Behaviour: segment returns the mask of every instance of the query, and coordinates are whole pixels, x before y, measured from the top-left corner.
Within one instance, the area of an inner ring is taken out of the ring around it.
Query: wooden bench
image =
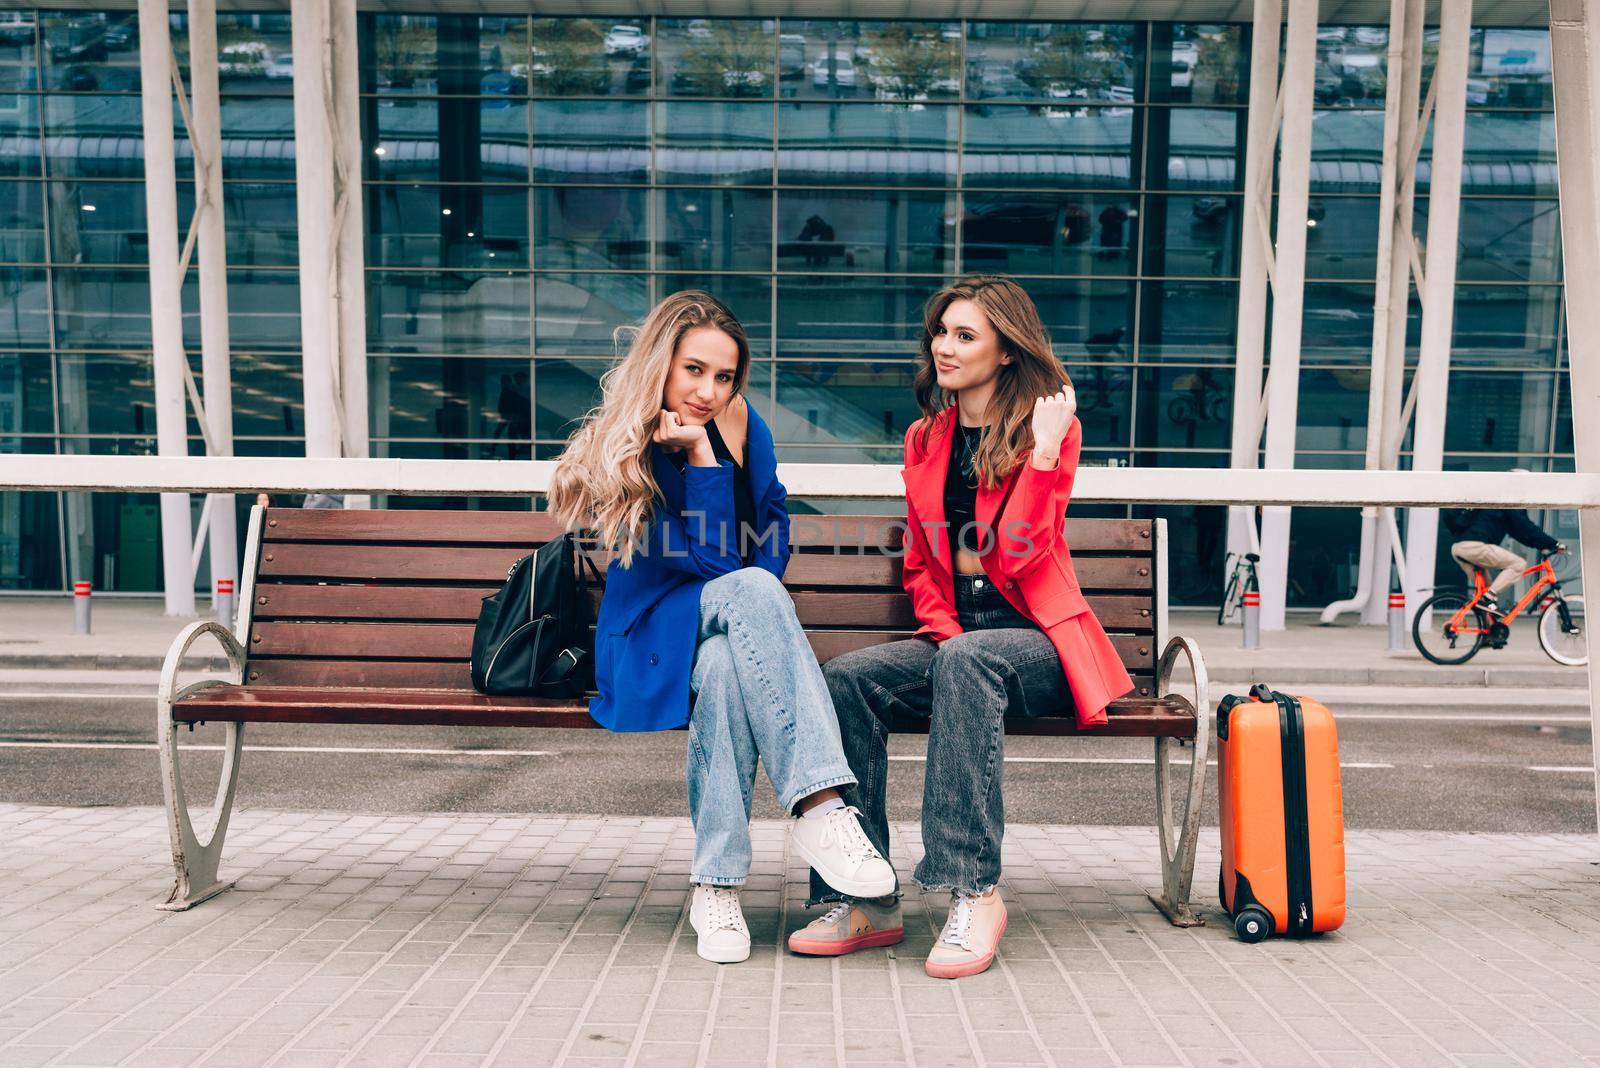
[[[229,887],[217,871],[237,783],[244,723],[383,724],[519,727],[595,727],[584,700],[486,696],[471,689],[468,666],[472,633],[481,600],[499,586],[513,562],[560,532],[548,514],[539,512],[297,510],[256,508],[251,517],[236,635],[214,621],[193,623],[177,637],[165,661],[158,698],[158,740],[177,883],[164,909],[185,909]],[[1084,592],[1135,679],[1136,691],[1108,708],[1109,723],[1094,735],[1154,738],[1163,893],[1151,899],[1175,925],[1199,923],[1188,903],[1211,729],[1205,669],[1195,644],[1167,632],[1164,520],[1073,519],[1065,527]],[[795,553],[784,580],[819,659],[908,635],[917,625],[901,583],[899,552],[905,520],[883,516],[796,516],[791,523]],[[202,722],[225,724],[224,760],[206,842],[201,842],[188,811],[179,766],[178,729]],[[178,666],[191,645],[206,633],[217,637],[229,657],[231,678],[177,687]],[[1192,743],[1192,760],[1180,793],[1182,816],[1174,821],[1169,753],[1173,743]],[[1078,733],[1070,714],[1007,722],[1010,733],[1064,735]],[[1190,660],[1194,681],[1188,698],[1170,693],[1169,677],[1180,653]]]

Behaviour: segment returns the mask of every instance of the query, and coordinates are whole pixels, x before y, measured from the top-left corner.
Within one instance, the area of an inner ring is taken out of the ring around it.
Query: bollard
[[[213,603],[214,613],[217,621],[227,628],[231,630],[233,625],[234,611],[234,579],[216,579],[216,589]]]
[[[91,633],[91,583],[87,581],[75,581],[73,585],[74,615],[73,634],[86,635]]]
[[[1251,588],[1243,592],[1243,647],[1247,649],[1258,649],[1260,645],[1260,592]]]
[[[1405,599],[1403,591],[1397,590],[1389,593],[1388,610],[1388,650],[1392,652],[1406,650],[1406,622]]]

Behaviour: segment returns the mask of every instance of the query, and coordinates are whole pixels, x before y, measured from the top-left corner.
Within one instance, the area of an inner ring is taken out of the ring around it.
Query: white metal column
[[[1552,0],[1550,23],[1553,62],[1560,203],[1568,327],[1572,415],[1577,473],[1600,473],[1600,300],[1596,280],[1600,278],[1600,176],[1597,172],[1596,152],[1600,150],[1600,115],[1595,98],[1600,89],[1600,18],[1586,0]],[[1600,575],[1600,508],[1580,511],[1583,573],[1585,577]],[[1595,700],[1600,677],[1600,644],[1591,621],[1585,619],[1589,656],[1589,689],[1594,739],[1600,739],[1600,701]],[[1592,758],[1600,775],[1600,750],[1592,743]]]
[[[1240,276],[1237,317],[1235,387],[1233,404],[1230,467],[1252,469],[1258,468],[1261,431],[1263,369],[1269,281],[1272,273],[1271,210],[1271,186],[1277,142],[1279,41],[1282,21],[1282,0],[1255,0],[1253,11],[1250,90],[1248,104],[1240,246]],[[1255,550],[1254,509],[1234,505],[1228,511],[1227,550],[1239,554]]]
[[[351,0],[291,0],[301,310],[307,456],[368,456],[365,315],[362,236],[361,155],[355,1]],[[368,498],[347,498],[346,507],[365,504]]]
[[[182,316],[172,98],[172,56],[166,0],[139,0],[138,11],[151,325],[154,368],[154,400],[158,453],[163,456],[187,456]],[[190,616],[196,614],[191,562],[192,534],[189,495],[164,492],[160,502],[165,610],[167,615]]]
[[[1440,40],[1430,93],[1435,99],[1429,193],[1428,253],[1420,288],[1423,312],[1416,382],[1412,468],[1421,471],[1441,471],[1452,339],[1470,37],[1471,0],[1456,0],[1441,6]],[[1411,509],[1408,519],[1406,555],[1406,601],[1409,620],[1434,584],[1438,509]]]
[[[1316,64],[1317,0],[1290,0],[1283,78],[1279,92],[1283,126],[1280,151],[1271,338],[1264,467],[1272,470],[1294,468],[1308,214],[1314,80]],[[1261,595],[1261,625],[1264,630],[1281,630],[1285,627],[1290,509],[1270,506],[1262,512],[1260,577]]]
[[[191,104],[189,122],[195,172],[195,225],[197,238],[204,409],[209,455],[233,455],[233,433],[225,220],[223,194],[221,121],[218,76],[215,0],[188,0]],[[214,495],[208,501],[211,589],[215,594],[219,580],[238,581],[236,514],[233,495]]]

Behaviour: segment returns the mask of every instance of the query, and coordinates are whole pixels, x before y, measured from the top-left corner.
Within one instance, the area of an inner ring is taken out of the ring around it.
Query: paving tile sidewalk
[[[787,853],[783,824],[757,824],[755,875],[743,898],[757,947],[747,964],[718,967],[698,960],[684,915],[692,832],[684,819],[334,814],[245,810],[235,814],[226,866],[239,888],[183,915],[153,910],[170,885],[164,815],[153,808],[0,808],[0,1065],[116,1065],[839,1064],[1278,1065],[1600,1064],[1600,848],[1592,837],[1362,832],[1349,836],[1352,919],[1345,931],[1309,942],[1242,946],[1220,921],[1188,932],[1169,928],[1143,898],[1159,882],[1152,830],[1018,826],[1007,831],[1004,885],[1013,913],[998,965],[985,975],[952,983],[926,979],[920,963],[942,918],[943,900],[910,896],[905,944],[836,961],[794,958],[778,947],[803,918],[804,870]],[[1209,905],[1216,879],[1216,833],[1203,836],[1196,899]],[[895,826],[902,872],[919,851],[914,824]]]

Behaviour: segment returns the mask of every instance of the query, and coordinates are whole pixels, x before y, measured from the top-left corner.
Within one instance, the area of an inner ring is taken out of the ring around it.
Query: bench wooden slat
[[[258,621],[292,620],[437,622],[472,622],[477,618],[482,599],[496,591],[490,587],[264,583],[255,587],[254,619]],[[845,626],[916,627],[908,596],[900,591],[863,592],[857,591],[791,591],[802,624],[827,622]],[[1116,632],[1150,632],[1153,628],[1150,597],[1090,593],[1086,599],[1105,629]],[[590,590],[591,611],[598,604],[599,592]]]
[[[263,533],[265,542],[367,542],[385,544],[431,543],[435,544],[518,545],[527,550],[562,533],[561,529],[549,512],[458,510],[390,510],[386,511],[270,509]],[[799,514],[792,517],[791,540],[794,547],[892,547],[898,545],[905,521],[902,515]],[[1075,551],[1149,551],[1152,536],[1152,520],[1067,519],[1066,538]]]
[[[581,702],[524,697],[492,697],[467,690],[375,690],[352,687],[237,686],[217,685],[195,693],[174,707],[174,718],[180,722],[222,719],[250,722],[398,725],[561,727],[597,728]],[[1079,732],[1070,716],[1007,720],[1008,734],[1091,734],[1132,737],[1192,737],[1195,722],[1192,710],[1180,698],[1161,701],[1117,701],[1108,708],[1108,726],[1091,732]],[[914,731],[926,728],[925,722],[911,721],[896,727]]]
[[[470,659],[474,626],[464,623],[355,623],[264,622],[253,626],[250,641],[251,662],[274,657],[313,657],[321,659],[462,660]],[[912,637],[907,629],[851,630],[807,630],[807,635],[820,661],[866,646]],[[1136,664],[1151,662],[1153,641],[1149,635],[1115,635],[1110,639],[1125,663]]]
[[[260,575],[270,578],[378,581],[488,583],[503,582],[509,568],[526,553],[520,546],[442,546],[420,545],[389,547],[311,543],[287,543],[263,546]],[[901,588],[900,560],[884,555],[848,556],[798,554],[791,559],[784,582],[796,586]],[[1081,585],[1086,589],[1115,590],[1147,590],[1153,586],[1153,567],[1148,557],[1088,557],[1074,561]]]

